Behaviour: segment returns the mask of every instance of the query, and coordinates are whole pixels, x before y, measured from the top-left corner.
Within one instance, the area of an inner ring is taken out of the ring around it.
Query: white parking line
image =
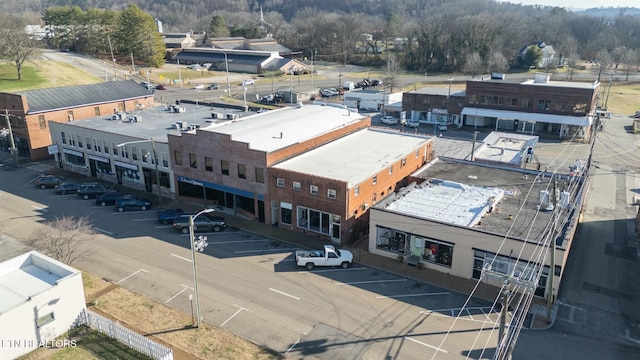
[[[393,295],[382,296],[378,296],[376,297],[377,299],[390,298],[394,298],[411,297],[424,296],[443,295],[447,295],[451,293],[449,292],[440,292],[436,293],[429,293],[413,294]]]
[[[331,272],[342,271],[340,272],[347,271],[352,271],[365,270],[368,268],[355,268],[341,269],[343,268],[336,269],[332,269],[316,270],[315,267],[313,271],[309,271],[303,270],[305,271],[299,271],[299,273],[307,274],[311,274],[327,272]],[[295,261],[295,259],[290,259],[292,260],[282,260],[285,261]]]
[[[144,272],[148,273],[148,271],[144,269],[140,269],[138,270],[124,278],[117,282],[117,284],[118,284],[124,281],[140,272]]]
[[[291,298],[298,300],[300,300],[300,298],[286,293],[272,288],[269,288],[269,290]]]
[[[114,233],[101,229],[96,227],[97,228],[93,228],[100,232],[108,235],[114,235]]]
[[[271,252],[290,251],[300,249],[298,248],[281,248],[277,249],[270,249],[252,250],[238,251],[234,252],[237,254],[246,253],[252,253]]]
[[[110,214],[114,215],[127,215],[141,213],[146,213],[147,211],[138,210],[136,211],[125,211],[121,212],[115,211]]]
[[[346,283],[340,282],[336,282],[335,284],[336,286],[351,285],[367,284],[372,283],[378,283],[397,282],[403,282],[407,280],[408,279],[396,279],[394,280],[380,280],[368,281],[350,282]]]
[[[167,300],[166,299],[165,304],[172,300],[176,297],[180,295],[182,293],[187,290],[188,287],[184,286],[186,285],[181,285],[183,286],[183,289],[178,292],[173,296]]]
[[[299,337],[294,344],[292,344],[290,348],[285,352],[285,356],[286,355],[298,344],[301,339],[301,337]]]
[[[412,341],[419,344],[441,352],[448,353],[448,351],[440,349],[440,348],[433,346],[417,340],[413,339],[409,337],[405,336],[404,338],[408,340]]]
[[[261,242],[269,242],[273,240],[267,239],[255,239],[253,240],[249,240],[229,241],[218,241],[208,243],[211,244],[226,244],[233,243],[231,244],[242,243]]]
[[[170,254],[173,256],[186,261],[191,262],[192,262],[192,260],[181,256],[174,254]]]
[[[250,311],[247,309],[234,304],[234,306],[238,307],[239,309],[227,319],[219,326],[222,327],[233,318],[242,311],[244,310],[246,311]]]

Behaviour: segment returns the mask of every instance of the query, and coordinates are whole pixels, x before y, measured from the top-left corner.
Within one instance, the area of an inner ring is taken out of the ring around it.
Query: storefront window
[[[451,266],[452,260],[453,249],[453,245],[430,239],[424,239],[424,245],[423,260],[447,266]]]
[[[117,173],[122,174],[122,179],[133,181],[137,181],[140,180],[139,171],[130,169],[116,165],[116,169]]]
[[[403,232],[397,231],[393,229],[378,227],[377,234],[377,248],[399,254],[404,254],[408,253],[408,246],[409,244],[407,240],[408,238],[407,233]]]
[[[70,164],[82,166],[86,166],[84,157],[75,155],[73,154],[65,153],[66,162]]]
[[[297,227],[320,233],[327,235],[330,235],[330,219],[332,219],[333,215],[329,213],[324,212],[303,207],[297,207]],[[339,216],[337,221],[339,222]]]

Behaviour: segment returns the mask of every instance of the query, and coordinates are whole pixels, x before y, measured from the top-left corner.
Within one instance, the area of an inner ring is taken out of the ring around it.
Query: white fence
[[[79,315],[77,325],[86,325],[148,356],[158,360],[173,360],[173,353],[171,349],[157,343],[109,319],[88,310],[85,310]]]

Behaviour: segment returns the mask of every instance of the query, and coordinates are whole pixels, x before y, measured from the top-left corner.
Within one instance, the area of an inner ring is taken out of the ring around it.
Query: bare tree
[[[72,217],[62,217],[45,223],[46,227],[39,227],[32,232],[29,237],[24,240],[26,244],[48,256],[69,265],[75,261],[87,255],[90,251],[88,242],[95,233],[92,226],[86,217],[82,217],[77,219]]]
[[[32,57],[36,56],[40,50],[37,46],[35,40],[31,39],[25,30],[24,25],[18,18],[5,16],[0,19],[0,56],[10,62],[15,64],[17,71],[18,80],[22,80],[22,67],[25,61]]]
[[[393,93],[394,83],[395,79],[397,78],[398,74],[403,73],[405,69],[404,68],[400,60],[396,56],[395,54],[389,54],[386,65],[384,70],[387,72],[387,77],[386,81],[389,85],[390,89],[390,93]]]

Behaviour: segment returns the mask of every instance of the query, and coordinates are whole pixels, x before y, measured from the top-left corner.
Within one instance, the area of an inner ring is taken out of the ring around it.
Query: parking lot
[[[467,299],[466,295],[356,263],[350,268],[317,268],[309,271],[295,265],[293,253],[299,246],[237,227],[231,226],[221,232],[199,232],[195,237],[206,236],[209,245],[196,254],[201,315],[204,320],[279,352],[298,358],[351,358],[360,357],[383,358],[388,356],[410,359],[439,354],[438,358],[458,358],[468,352],[478,353],[496,332],[477,330],[483,327],[490,329],[496,324],[498,309],[492,309],[490,303],[473,299]],[[13,170],[12,175],[22,180],[11,185],[7,183],[0,184],[0,191],[5,202],[0,205],[0,220],[4,224],[3,231],[13,233],[20,227],[61,216],[88,216],[100,234],[92,239],[92,254],[73,265],[189,314],[194,306],[193,265],[188,236],[173,230],[171,224],[157,224],[156,210],[118,212],[114,206],[102,206],[74,195],[56,195],[53,190],[36,188],[32,180],[46,169],[31,165],[32,169],[24,168]],[[234,216],[225,214],[231,221]]]

